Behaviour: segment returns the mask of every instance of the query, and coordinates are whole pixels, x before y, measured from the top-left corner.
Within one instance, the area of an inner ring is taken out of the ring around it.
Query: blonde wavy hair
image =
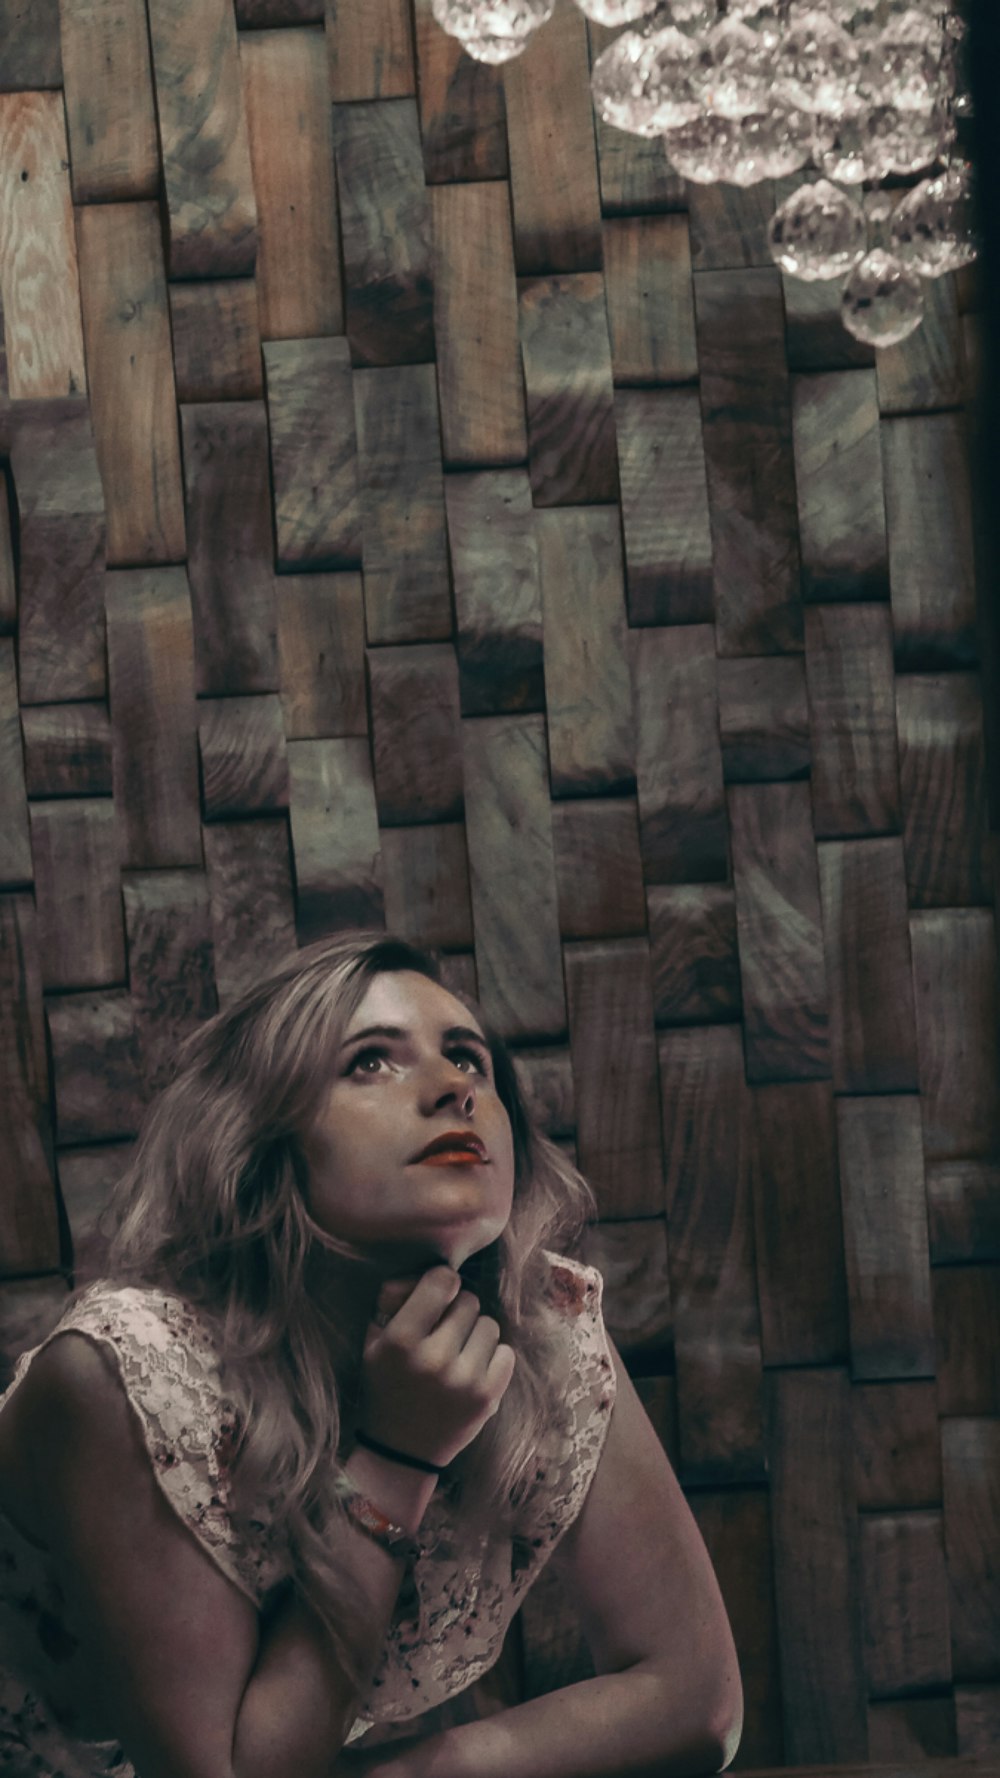
[[[321,1106],[347,1025],[375,975],[412,970],[444,986],[435,956],[385,932],[351,931],[295,950],[223,1011],[198,1027],[179,1048],[174,1074],[149,1107],[127,1170],[112,1193],[107,1277],[172,1289],[210,1317],[218,1334],[225,1392],[236,1411],[237,1433],[231,1468],[236,1521],[259,1526],[266,1500],[275,1536],[287,1540],[292,1581],[322,1619],[356,1694],[368,1683],[348,1626],[366,1618],[367,1603],[338,1554],[347,1529],[346,1508],[335,1486],[357,1403],[364,1332],[338,1316],[337,1281],[372,1265],[356,1248],[322,1231],[308,1213],[305,1142]],[[486,1532],[524,1535],[517,1509],[527,1498],[543,1433],[565,1420],[565,1380],[560,1373],[558,1324],[545,1297],[546,1249],[569,1252],[598,1211],[592,1190],[561,1149],[538,1129],[528,1111],[510,1055],[473,998],[448,989],[479,1021],[491,1051],[497,1091],[512,1123],[515,1171],[512,1213],[500,1237],[464,1263],[461,1274],[518,1358],[498,1411],[441,1476],[463,1547],[471,1553]]]

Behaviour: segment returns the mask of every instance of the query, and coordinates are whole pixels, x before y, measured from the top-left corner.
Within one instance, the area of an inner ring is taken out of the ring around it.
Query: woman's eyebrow
[[[366,1038],[377,1036],[400,1040],[410,1036],[409,1029],[388,1025],[375,1025],[350,1034],[344,1040],[342,1047]],[[442,1041],[471,1040],[484,1050],[489,1048],[484,1036],[471,1028],[460,1026],[452,1026],[442,1032]]]

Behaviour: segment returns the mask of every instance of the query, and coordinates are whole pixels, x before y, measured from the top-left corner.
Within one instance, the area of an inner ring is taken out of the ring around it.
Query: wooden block
[[[212,927],[215,980],[219,1005],[224,1009],[259,979],[260,956],[278,957],[296,948],[294,899],[287,818],[283,816],[217,824],[204,830],[204,848]]]
[[[601,219],[589,70],[586,22],[576,8],[564,3],[519,56],[503,65],[516,262],[519,275],[593,271],[601,266]]]
[[[1000,1261],[1000,1166],[996,1162],[958,1161],[942,1162],[928,1167],[926,1173],[929,1243],[932,1264]]]
[[[415,98],[334,106],[333,123],[342,243],[346,330],[353,364],[363,366],[422,364],[434,358],[432,221],[429,195],[425,188]]]
[[[788,367],[793,372],[836,372],[854,369],[874,369],[876,358],[875,348],[851,335],[843,326],[840,303],[842,279],[806,282],[782,273],[786,321],[786,346]],[[776,182],[779,190],[783,183]]]
[[[633,1378],[634,1386],[644,1409],[675,1471],[679,1460],[676,1424],[675,1390],[675,1379],[672,1375],[656,1374],[645,1376],[637,1373]]]
[[[262,401],[195,404],[181,407],[191,594],[194,617],[196,683],[198,695],[235,695],[279,690],[266,411]]]
[[[742,1680],[744,1711],[739,1763],[781,1765],[784,1741],[781,1708],[780,1655],[775,1607],[772,1539],[766,1494],[738,1488],[693,1492],[689,1504],[715,1571],[735,1642]]]
[[[727,830],[718,728],[715,638],[710,625],[635,630],[629,637],[637,740],[636,766],[644,874],[646,883],[708,882],[727,879]]]
[[[76,205],[157,197],[159,186],[159,154],[145,5],[137,0],[58,0],[72,192]]]
[[[367,709],[364,664],[364,613],[361,575],[355,571],[328,575],[283,576],[276,589],[282,715],[288,740],[367,734]]]
[[[776,1604],[780,1640],[786,1760],[792,1764],[857,1761],[866,1758],[865,1685],[857,1518],[852,1487],[850,1431],[850,1387],[845,1370],[778,1370],[767,1377],[767,1426]]]
[[[107,704],[94,702],[25,708],[21,715],[24,743],[24,779],[29,797],[110,797],[112,793],[112,744],[110,718]],[[2,780],[9,792],[13,767],[12,761],[5,769]],[[0,823],[9,838],[13,830],[10,819]]]
[[[450,639],[452,630],[439,421],[434,366],[429,364],[355,373],[354,387],[363,524],[364,584],[367,638],[370,645]]]
[[[892,648],[893,630],[887,605],[826,606],[808,608],[805,614],[806,672],[811,724],[813,821],[818,838],[899,833],[901,823]]]
[[[953,1667],[956,1680],[995,1680],[1000,1639],[1000,1599],[995,1581],[1000,1563],[1000,1420],[962,1419],[943,1421],[944,1526],[950,1585],[950,1615]]]
[[[895,418],[883,423],[882,434],[892,605],[897,670],[919,672],[975,666],[977,652],[975,581],[969,458],[964,416],[956,412]]]
[[[463,812],[463,790],[459,730],[458,674],[454,648],[449,644],[432,644],[421,647],[380,648],[368,651],[375,786],[380,826],[405,825],[423,821],[444,822],[459,819]]]
[[[38,924],[34,900],[29,892],[0,895],[0,1079],[4,1109],[4,1213],[0,1223],[0,1269],[4,1275],[52,1270],[60,1264],[60,1241],[51,1159],[52,1138],[49,1104],[49,1075],[44,1028]]]
[[[10,400],[85,396],[87,391],[78,272],[63,99],[61,92],[20,91],[0,93],[0,297],[3,309]]]
[[[169,319],[158,206],[154,203],[97,203],[78,210],[77,225],[86,345],[91,377],[91,405],[97,454],[106,501],[108,562],[110,566],[183,561],[186,554],[183,496]]]
[[[734,895],[731,887],[710,884],[649,885],[647,893],[655,1020],[658,1025],[718,1023],[739,1017],[741,1003]]]
[[[996,941],[992,913],[985,909],[953,909],[912,913],[910,923],[916,1009],[919,1074],[926,1159],[931,1162],[958,1159],[994,1159],[1000,1147],[1000,1100],[998,1096]]]
[[[201,278],[249,275],[255,269],[257,213],[242,92],[235,17],[228,0],[149,0],[148,11],[168,225],[170,278]]]
[[[760,1087],[751,1092],[750,1159],[754,1206],[757,1279],[763,1363],[768,1366],[830,1365],[846,1361],[848,1346],[847,1294],[841,1210],[837,1175],[832,1090],[828,1082],[796,1082]]]
[[[286,741],[279,696],[275,694],[254,697],[201,700],[198,705],[199,744],[205,820],[277,811],[288,807],[289,786]]]
[[[264,341],[301,339],[344,333],[344,312],[338,244],[338,216],[324,31],[300,27],[240,36],[240,69],[258,218],[256,277],[260,332]]]
[[[465,828],[459,821],[454,823],[384,828],[380,834],[387,929],[423,947],[467,950],[474,944]]]
[[[466,54],[459,41],[444,31],[433,17],[432,0],[415,0],[414,15],[421,134],[426,181],[430,185],[482,180],[506,180],[509,172],[502,67],[479,62]]]
[[[717,629],[720,655],[798,653],[802,646],[799,550],[789,383],[784,354],[784,325],[780,274],[775,267],[697,273],[694,281],[705,451],[714,545]]]
[[[473,953],[442,953],[438,958],[442,985],[457,996],[465,996],[476,1003],[479,998],[476,965]]]
[[[559,901],[560,930],[564,938],[578,939],[645,935],[646,928],[646,905],[644,896],[637,805],[634,798],[590,798],[553,804],[552,823]]]
[[[0,631],[6,633],[14,630],[17,623],[17,593],[11,530],[11,506],[12,490],[9,480],[9,465],[4,465],[0,470]]]
[[[818,856],[830,1018],[830,1035],[834,1088],[837,1093],[878,1094],[917,1091],[918,1077],[906,888],[901,840],[888,838],[820,844]]]
[[[760,1331],[754,1268],[753,1213],[748,1164],[748,1105],[739,1028],[721,1025],[660,1031],[658,1041],[663,1129],[665,1193],[677,1374],[681,1467],[687,1483],[764,1476]]]
[[[524,468],[445,476],[444,487],[454,600],[461,708],[465,717],[544,710],[541,595],[536,527],[529,480]]]
[[[324,17],[324,0],[235,0],[237,25],[242,29],[256,28],[260,29],[322,22]]]
[[[769,1081],[823,1079],[830,1073],[827,997],[816,851],[811,825],[808,784],[732,785],[728,792],[744,1018],[747,1080],[755,1085]]]
[[[603,1314],[608,1331],[617,1348],[630,1359],[640,1350],[644,1355],[662,1351],[673,1343],[666,1225],[662,1217],[600,1223],[589,1226],[585,1233],[580,1256],[585,1264],[596,1266],[604,1279]]]
[[[910,904],[915,907],[983,905],[991,900],[991,873],[986,841],[988,818],[983,712],[983,682],[978,674],[951,673],[936,675],[900,675],[895,684],[904,846]]]
[[[114,1144],[62,1150],[58,1158],[59,1190],[69,1226],[73,1282],[75,1290],[108,1275],[109,1236],[101,1220],[108,1208],[112,1190],[122,1175],[134,1151],[134,1143],[122,1142]]]
[[[712,547],[700,404],[697,390],[630,390],[617,390],[614,402],[621,481],[621,501],[627,575],[629,621],[632,625],[712,622],[714,611]]]
[[[14,641],[3,637],[0,641],[0,882],[6,887],[30,883],[34,874],[25,781],[25,765],[19,709]]]
[[[531,1117],[549,1137],[554,1140],[573,1137],[576,1127],[576,1114],[570,1051],[561,1045],[521,1048],[512,1053],[515,1071]]]
[[[617,501],[619,488],[610,350],[602,273],[587,273],[524,279],[519,283],[521,344],[528,428],[529,470],[535,506],[586,504]]]
[[[503,180],[486,183],[440,185],[432,189],[434,318],[444,461],[449,465],[496,466],[523,462],[528,453],[518,329],[518,313],[508,188]]]
[[[621,215],[629,217],[644,213],[683,211],[687,204],[687,185],[667,160],[665,137],[638,137],[605,123],[594,110],[602,213],[605,217]],[[587,19],[591,66],[618,34],[618,27],[610,27]]]
[[[127,978],[120,886],[118,833],[113,802],[110,798],[75,799],[31,804],[31,838],[35,870],[42,980],[44,989],[99,988],[125,982]]]
[[[181,402],[204,402],[253,399],[264,394],[257,289],[253,279],[229,279],[172,285],[169,294],[177,398]]]
[[[935,1364],[919,1102],[915,1096],[875,1095],[859,1098],[837,1098],[836,1105],[853,1376],[867,1380],[933,1376]]]
[[[936,1383],[932,1381],[905,1381],[854,1385],[851,1393],[855,1481],[858,1507],[863,1511],[935,1507],[941,1504],[941,1450]]]
[[[614,383],[620,385],[652,386],[696,381],[698,368],[688,217],[683,214],[629,216],[605,221],[602,228],[607,302]]]
[[[613,795],[630,791],[635,785],[635,738],[630,681],[619,518],[616,509],[555,509],[536,515],[545,644],[545,681],[552,796]]]
[[[201,865],[198,768],[191,603],[184,569],[121,570],[108,576],[107,617],[111,709],[114,803],[121,829],[121,862],[124,869]]]
[[[147,1103],[141,1078],[130,994],[126,987],[48,997],[46,1007],[53,1066],[57,1142],[61,1145],[109,1141],[136,1136]]]
[[[752,782],[793,779],[808,776],[812,759],[806,679],[803,661],[794,657],[771,656],[723,659],[718,662],[719,720],[724,778],[727,783]]]
[[[690,223],[692,267],[698,273],[773,267],[773,262],[768,246],[767,231],[776,206],[774,182],[766,179],[749,188],[739,188],[727,183],[688,183],[687,198]],[[669,140],[666,145],[669,158]]]
[[[350,927],[384,925],[383,888],[377,816],[368,740],[359,738],[296,740],[288,744],[291,831],[297,892],[296,925],[300,945]]]
[[[1000,1268],[994,1265],[936,1266],[932,1275],[937,1355],[939,1409],[943,1418],[967,1415],[1000,1415]]]
[[[956,408],[963,402],[963,371],[961,330],[954,276],[920,281],[924,302],[924,318],[919,328],[899,345],[880,349],[876,355],[879,401],[883,413],[890,414]]]
[[[948,1581],[940,1511],[864,1515],[860,1521],[861,1555],[865,1625],[865,1663],[870,1697],[889,1697],[932,1687],[949,1687],[952,1677],[948,1622]]]
[[[878,404],[875,373],[862,369],[810,376],[798,375],[791,379],[793,436],[803,578],[803,598],[820,601],[889,598],[889,579]]]
[[[330,97],[337,102],[399,98],[415,93],[415,74],[410,13],[405,0],[370,0],[363,12],[349,0],[326,0],[327,41],[329,46]]]
[[[0,1388],[6,1389],[12,1381],[17,1358],[24,1352],[40,1345],[55,1326],[68,1305],[68,1280],[55,1274],[50,1277],[9,1282],[0,1287]]]
[[[644,938],[566,944],[564,951],[577,1122],[579,1165],[597,1195],[601,1217],[613,1220],[662,1214],[664,1205],[659,1090],[648,946]]]
[[[57,88],[62,84],[63,76],[60,51],[59,0],[13,0],[3,0],[0,4],[0,39],[5,47],[0,72],[0,92]]]
[[[917,1698],[869,1703],[867,1712],[868,1724],[869,1754],[874,1762],[953,1757],[957,1754],[955,1699],[950,1693],[945,1697]]]
[[[352,378],[347,342],[341,338],[273,342],[263,347],[274,492],[276,559],[278,570],[329,569],[361,566],[362,530]]]
[[[177,1051],[184,1038],[218,1010],[212,964],[212,945],[208,889],[204,872],[191,870],[126,873],[121,880],[129,947],[129,981],[140,1068],[147,1093],[151,1096],[167,1084],[175,1072]]]
[[[1000,1741],[1000,1685],[955,1686],[954,1699],[957,1734],[957,1752],[964,1756],[991,1756]]]

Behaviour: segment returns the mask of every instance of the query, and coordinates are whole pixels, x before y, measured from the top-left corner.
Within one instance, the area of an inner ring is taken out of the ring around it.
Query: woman
[[[0,1773],[157,1778],[459,1778],[598,1778],[598,1774],[709,1774],[729,1764],[739,1739],[742,1695],[732,1637],[711,1565],[682,1494],[600,1318],[601,1274],[552,1250],[575,1239],[595,1206],[589,1186],[528,1119],[509,1056],[471,1001],[445,990],[433,958],[383,933],[354,933],[305,947],[186,1041],[173,1078],[152,1106],[116,1197],[108,1278],[78,1294],[49,1340],[21,1360],[0,1414]],[[476,1721],[447,1706],[495,1662],[514,1611],[547,1560],[555,1562],[592,1651],[597,1677]]]

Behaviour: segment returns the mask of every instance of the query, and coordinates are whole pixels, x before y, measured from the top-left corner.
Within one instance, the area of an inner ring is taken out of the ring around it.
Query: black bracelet
[[[354,1431],[355,1442],[381,1455],[428,1473],[440,1475],[445,1466],[439,1466],[413,1456],[407,1455],[372,1438],[359,1431]]]

